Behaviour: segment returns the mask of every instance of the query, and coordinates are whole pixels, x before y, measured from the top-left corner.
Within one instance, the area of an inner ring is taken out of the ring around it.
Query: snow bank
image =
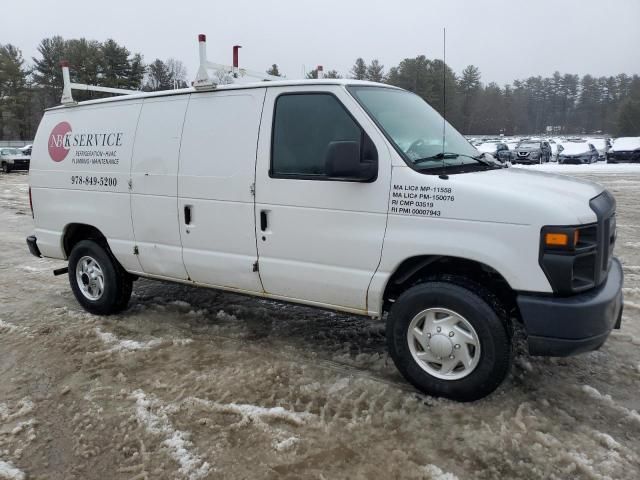
[[[262,407],[257,405],[229,403],[225,404],[195,397],[186,398],[184,402],[203,406],[211,411],[221,413],[233,413],[242,416],[241,424],[251,422],[260,424],[266,419],[277,420],[281,420],[296,426],[304,425],[313,415],[307,412],[298,412],[287,410],[282,407]]]
[[[429,479],[436,480],[458,480],[458,477],[450,473],[444,471],[435,465],[430,464],[423,467],[424,472],[427,474]]]
[[[98,327],[96,330],[96,335],[107,345],[111,345],[109,352],[131,351],[142,350],[147,350],[157,346],[163,342],[159,339],[155,339],[145,342],[141,342],[133,340],[121,340],[115,335],[109,332],[104,332]]]
[[[0,478],[8,480],[24,480],[26,477],[25,473],[15,467],[10,463],[0,460]]]
[[[598,401],[621,414],[631,421],[640,425],[640,414],[635,410],[631,410],[615,402],[611,396],[607,394],[603,394],[595,388],[589,385],[582,385],[582,391],[584,392],[590,397]]]
[[[581,173],[586,174],[590,173],[599,175],[604,174],[622,174],[627,173],[636,174],[640,174],[640,164],[623,163],[619,164],[597,163],[592,164],[574,165],[551,163],[528,165],[518,165],[510,168],[520,168],[562,174],[572,174]]]
[[[162,443],[168,448],[171,455],[180,466],[179,471],[184,475],[191,480],[196,480],[207,476],[211,468],[208,462],[206,462],[198,455],[190,451],[193,447],[192,442],[188,440],[189,434],[185,432],[175,429],[172,425],[167,415],[157,399],[148,397],[142,390],[137,390],[132,393],[132,397],[136,399],[136,418],[149,432],[166,436],[166,438]],[[152,412],[152,409],[156,409],[157,413]]]
[[[13,324],[6,322],[1,319],[0,320],[0,332],[13,332],[19,330],[17,326]]]
[[[99,339],[103,341],[107,345],[112,347],[107,350],[107,352],[128,352],[149,350],[158,346],[164,343],[175,346],[184,346],[193,342],[193,339],[187,338],[181,338],[166,340],[156,338],[143,342],[135,340],[125,339],[121,339],[112,333],[102,331],[98,326],[95,330]]]
[[[11,420],[20,417],[24,416],[30,413],[34,410],[34,405],[29,397],[25,397],[20,400],[17,403],[18,410],[14,413],[10,413],[9,409],[6,403],[0,403],[0,420],[5,421]]]

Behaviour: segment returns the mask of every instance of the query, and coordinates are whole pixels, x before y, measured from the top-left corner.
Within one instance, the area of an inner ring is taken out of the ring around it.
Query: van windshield
[[[481,158],[482,153],[477,150],[456,130],[447,122],[443,122],[443,117],[418,95],[403,90],[381,87],[359,86],[351,86],[347,88],[384,132],[399,153],[416,169],[423,170],[476,165],[481,166],[493,165],[492,161]],[[444,128],[444,145],[443,142],[443,126]]]

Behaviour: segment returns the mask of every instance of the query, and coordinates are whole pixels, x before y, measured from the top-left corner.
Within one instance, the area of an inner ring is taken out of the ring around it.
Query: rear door
[[[187,279],[187,273],[183,265],[179,225],[177,187],[178,160],[180,149],[180,142],[185,114],[189,99],[189,95],[179,95],[156,98],[146,98],[139,117],[131,169],[131,213],[139,260],[144,273],[179,279]]]
[[[259,276],[254,266],[257,260],[255,231],[253,186],[255,179],[256,149],[265,89],[256,88],[196,93],[192,94],[184,122],[178,176],[178,211],[184,262],[189,278],[196,282],[223,288],[248,292],[262,292]]]
[[[390,183],[390,154],[384,140],[369,118],[342,86],[270,87],[267,92],[260,135],[256,179],[256,217],[260,275],[266,292],[278,297],[327,306],[334,306],[363,313],[367,310],[367,289],[380,260],[386,222]],[[367,183],[330,178],[325,173],[325,156],[330,142],[361,141],[362,161],[368,161],[377,156],[378,169],[376,180]]]

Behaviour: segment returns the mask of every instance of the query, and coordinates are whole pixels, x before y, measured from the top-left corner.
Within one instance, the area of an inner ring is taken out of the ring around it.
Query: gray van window
[[[307,94],[283,94],[276,99],[273,127],[271,175],[326,176],[325,165],[326,152],[330,143],[336,141],[361,141],[363,133],[360,127],[347,112],[340,102],[332,94],[316,93]]]

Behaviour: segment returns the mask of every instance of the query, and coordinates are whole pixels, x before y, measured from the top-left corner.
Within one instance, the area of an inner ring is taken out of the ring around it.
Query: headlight
[[[541,235],[540,264],[555,292],[561,295],[568,295],[589,289],[595,285],[597,256],[597,224],[561,227],[551,226],[542,228]]]

